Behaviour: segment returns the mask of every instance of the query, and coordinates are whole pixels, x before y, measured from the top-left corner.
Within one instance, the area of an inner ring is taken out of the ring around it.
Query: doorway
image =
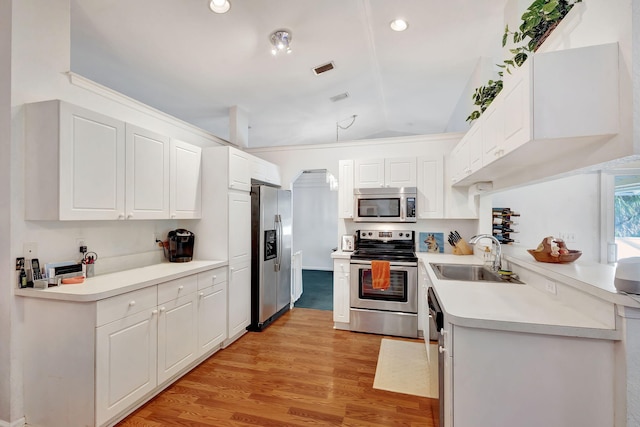
[[[338,233],[338,203],[337,180],[326,169],[304,170],[292,184],[293,224],[293,253],[301,256],[303,291],[301,298],[295,303],[296,307],[314,308],[325,310],[333,310],[333,284],[332,279],[333,261],[330,254],[337,248],[336,237]]]

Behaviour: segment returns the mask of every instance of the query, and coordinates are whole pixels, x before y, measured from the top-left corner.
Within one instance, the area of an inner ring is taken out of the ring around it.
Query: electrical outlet
[[[557,292],[556,283],[550,280],[547,280],[545,284],[545,290],[550,293],[555,295]]]
[[[81,237],[77,238],[76,239],[76,246],[78,247],[83,246],[87,246],[86,241],[84,238],[79,238]]]
[[[33,259],[38,257],[37,252],[37,243],[33,242],[25,242],[23,246],[23,254],[26,259]]]
[[[573,243],[576,241],[576,237],[574,232],[570,231],[564,231],[558,233],[558,238],[563,240],[566,243]]]

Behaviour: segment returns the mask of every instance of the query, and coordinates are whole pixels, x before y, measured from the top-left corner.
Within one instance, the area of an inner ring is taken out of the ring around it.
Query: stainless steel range
[[[396,231],[361,230],[356,232],[355,250],[351,257],[350,266],[350,330],[355,331],[416,338],[418,334],[418,319],[417,272],[418,260],[415,254],[415,231],[400,230]],[[390,262],[389,285],[385,290],[373,286],[372,264],[374,260]]]

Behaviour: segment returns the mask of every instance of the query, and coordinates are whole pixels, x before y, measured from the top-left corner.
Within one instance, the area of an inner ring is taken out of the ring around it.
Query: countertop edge
[[[93,302],[118,295],[199,273],[228,265],[228,261],[216,260],[194,260],[194,264],[186,265],[188,263],[176,264],[178,272],[154,276],[150,279],[134,280],[119,286],[95,291],[87,290],[91,285],[93,280],[97,279],[101,281],[110,280],[119,281],[126,275],[134,275],[148,269],[150,273],[156,268],[165,268],[170,263],[163,263],[102,275],[86,279],[83,284],[75,285],[63,285],[46,289],[22,288],[14,288],[14,296],[74,302]],[[85,292],[75,292],[80,289]]]

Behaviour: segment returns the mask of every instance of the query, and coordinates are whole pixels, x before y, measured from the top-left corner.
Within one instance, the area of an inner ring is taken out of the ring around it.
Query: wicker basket
[[[552,256],[550,253],[544,252],[540,252],[530,249],[526,251],[528,251],[536,260],[540,262],[555,263],[570,263],[574,261],[579,258],[582,254],[582,252],[578,250],[569,250],[569,254],[562,254],[556,257]]]

